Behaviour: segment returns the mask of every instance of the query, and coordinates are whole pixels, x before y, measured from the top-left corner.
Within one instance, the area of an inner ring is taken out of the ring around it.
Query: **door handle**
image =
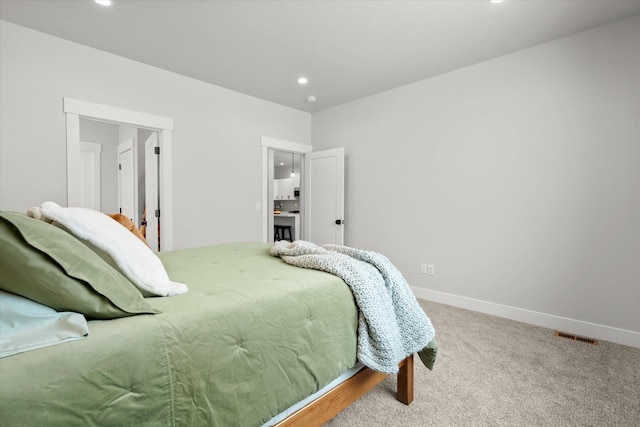
[[[338,220],[335,220],[335,224],[338,225],[343,225],[344,223],[344,221],[340,219],[336,219]]]

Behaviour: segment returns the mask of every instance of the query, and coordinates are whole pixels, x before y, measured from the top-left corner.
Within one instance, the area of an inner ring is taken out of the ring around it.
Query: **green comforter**
[[[236,243],[164,253],[160,256],[172,280],[187,283],[190,290],[187,294],[173,297],[147,299],[161,314],[136,316],[105,321],[90,321],[88,338],[0,359],[0,423],[7,426],[143,426],[257,426],[325,385],[356,362],[357,309],[350,290],[341,279],[327,273],[293,267],[268,254],[269,245],[262,243]]]

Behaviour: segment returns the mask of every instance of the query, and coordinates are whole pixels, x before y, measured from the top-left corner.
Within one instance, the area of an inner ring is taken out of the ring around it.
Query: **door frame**
[[[144,142],[144,151],[145,189],[145,201],[144,212],[146,224],[145,233],[146,240],[149,246],[154,252],[158,252],[159,248],[158,233],[158,219],[155,215],[155,210],[160,209],[158,197],[158,159],[155,149],[158,145],[158,132],[153,131]]]
[[[63,111],[65,115],[66,127],[67,171],[67,206],[78,206],[81,200],[80,171],[80,126],[79,119],[83,118],[158,131],[158,146],[161,147],[160,166],[158,173],[160,177],[160,186],[159,191],[161,202],[162,250],[173,250],[173,217],[172,156],[174,121],[170,118],[103,105],[75,99],[63,97]]]
[[[273,200],[269,201],[269,195],[273,193],[273,172],[269,173],[270,168],[269,155],[269,150],[285,151],[303,155],[312,151],[312,146],[310,145],[262,136],[261,138],[262,154],[262,242],[269,242],[269,234],[273,235],[273,227],[269,228],[269,217],[273,218],[273,210],[271,207]]]

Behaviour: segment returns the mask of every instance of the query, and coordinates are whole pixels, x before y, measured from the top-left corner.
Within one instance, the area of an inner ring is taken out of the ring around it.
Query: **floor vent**
[[[598,341],[596,339],[585,337],[580,336],[573,334],[557,331],[555,331],[555,336],[574,340],[594,345],[598,345]]]

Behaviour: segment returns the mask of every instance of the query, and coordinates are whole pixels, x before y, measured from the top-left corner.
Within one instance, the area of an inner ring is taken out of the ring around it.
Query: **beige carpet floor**
[[[420,300],[422,306],[433,322],[440,351],[434,371],[428,371],[416,358],[415,385],[415,402],[408,407],[395,400],[396,376],[391,376],[328,423],[327,427],[391,426],[640,426],[640,349],[601,341],[596,345],[556,337],[552,330],[449,306]]]

